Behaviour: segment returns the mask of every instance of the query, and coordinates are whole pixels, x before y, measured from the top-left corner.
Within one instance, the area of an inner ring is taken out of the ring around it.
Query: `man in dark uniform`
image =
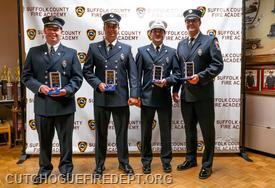
[[[52,144],[55,128],[58,135],[60,147],[60,156],[59,171],[66,180],[70,179],[73,168],[72,157],[72,137],[74,125],[75,100],[74,95],[78,90],[82,83],[82,75],[81,66],[77,56],[76,50],[64,46],[60,43],[62,35],[62,27],[65,23],[63,19],[50,16],[52,17],[44,17],[42,20],[44,24],[44,32],[46,40],[45,44],[36,47],[30,48],[26,59],[26,63],[22,72],[22,83],[35,94],[34,99],[34,106],[35,120],[39,138],[40,149],[39,162],[40,168],[38,174],[34,179],[35,184],[43,183],[51,173],[53,166],[51,162]]]
[[[137,72],[136,65],[134,61],[130,46],[120,42],[117,39],[121,17],[117,14],[113,13],[107,13],[102,16],[104,27],[105,36],[104,40],[97,43],[90,44],[87,55],[86,61],[83,68],[83,73],[86,80],[94,89],[94,112],[96,128],[95,152],[96,158],[96,167],[94,171],[94,176],[101,177],[105,168],[104,164],[106,156],[108,126],[111,113],[113,118],[115,127],[117,148],[119,164],[119,169],[123,170],[126,174],[130,175],[135,173],[129,163],[128,152],[128,130],[129,116],[130,114],[128,105],[138,104],[138,93]],[[129,96],[128,81],[129,79],[130,91],[130,99]]]
[[[170,163],[172,158],[171,137],[172,100],[170,87],[176,83],[176,79],[180,77],[180,73],[179,64],[176,53],[176,50],[165,45],[163,43],[167,26],[167,23],[163,21],[151,21],[149,24],[152,43],[148,45],[139,48],[136,58],[136,61],[138,69],[138,79],[140,83],[141,109],[141,159],[143,166],[143,173],[147,174],[151,173],[152,151],[151,145],[152,131],[152,125],[156,110],[158,115],[161,139],[161,158],[163,169],[163,171],[168,173],[172,171],[171,165]]]
[[[268,89],[273,89],[275,86],[275,76],[273,76],[273,71],[271,71],[273,70],[269,71],[269,74],[266,78],[265,84]]]
[[[249,71],[249,73],[246,78],[247,88],[250,88],[254,86],[255,84],[255,79],[252,71]]]
[[[196,9],[189,9],[184,12],[185,22],[189,36],[178,44],[177,50],[180,62],[183,66],[181,70],[184,70],[186,62],[194,62],[194,74],[188,80],[183,82],[181,92],[181,110],[185,125],[186,141],[186,146],[187,150],[186,155],[186,161],[176,167],[179,170],[184,170],[198,165],[196,159],[197,151],[197,130],[196,125],[199,123],[203,137],[205,148],[202,161],[202,167],[198,177],[201,179],[206,179],[211,175],[212,171],[213,160],[215,145],[215,131],[214,122],[215,118],[214,105],[214,83],[213,79],[223,70],[223,60],[217,38],[214,36],[203,35],[200,31],[201,19],[202,12]],[[174,102],[179,100],[178,93],[179,87],[173,87],[175,88],[173,96]],[[185,71],[190,73],[190,70]]]

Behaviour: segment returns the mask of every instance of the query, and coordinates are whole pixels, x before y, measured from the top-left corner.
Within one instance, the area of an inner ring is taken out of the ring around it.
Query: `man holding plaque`
[[[199,123],[201,130],[205,146],[202,162],[202,167],[198,177],[201,179],[206,179],[211,175],[212,171],[213,160],[215,145],[215,131],[214,122],[215,118],[214,105],[214,79],[223,69],[223,60],[217,37],[213,36],[214,35],[209,36],[202,34],[200,30],[202,11],[195,9],[188,9],[183,14],[185,18],[185,23],[189,36],[185,39],[179,42],[177,51],[183,73],[181,96],[181,110],[185,125],[186,141],[186,161],[177,166],[177,170],[185,170],[197,166],[197,161],[196,157],[197,153],[197,123]],[[175,102],[179,101],[178,93],[181,83],[178,87],[174,87],[173,94],[173,98]],[[190,75],[192,72],[195,74]]]
[[[33,181],[34,184],[39,184],[45,182],[50,175],[53,168],[51,161],[52,145],[55,129],[56,129],[58,135],[60,147],[60,157],[59,170],[66,182],[72,178],[73,165],[72,160],[72,137],[74,125],[75,101],[74,95],[80,87],[83,81],[81,67],[76,50],[67,47],[61,44],[62,32],[62,28],[65,23],[63,19],[53,16],[47,16],[42,19],[44,26],[44,32],[46,40],[46,43],[29,49],[21,79],[24,85],[34,93],[34,105],[35,121],[38,134],[40,147],[39,162],[40,168],[38,174]]]
[[[134,61],[130,46],[120,42],[117,39],[121,17],[117,14],[113,13],[105,13],[102,17],[104,24],[103,28],[105,35],[104,40],[89,45],[86,61],[83,68],[83,75],[86,80],[94,89],[94,113],[96,129],[95,152],[96,167],[93,173],[94,177],[101,177],[105,169],[104,165],[106,156],[108,128],[111,113],[113,118],[115,127],[116,137],[117,151],[119,163],[119,169],[128,175],[132,175],[134,172],[129,163],[128,152],[128,126],[130,114],[129,105],[138,104],[138,91],[137,72],[136,65]]]
[[[171,86],[176,83],[176,79],[180,77],[180,72],[178,58],[177,60],[176,50],[165,45],[163,43],[167,26],[167,23],[163,21],[151,21],[149,24],[150,30],[149,32],[152,43],[148,45],[139,48],[136,58],[136,62],[138,69],[138,79],[140,83],[141,112],[141,159],[143,166],[143,173],[147,174],[151,173],[151,163],[153,158],[151,145],[152,131],[152,125],[156,111],[158,114],[161,143],[161,158],[163,171],[167,173],[171,172],[172,168],[170,163],[172,158],[171,137],[172,100],[171,93]]]

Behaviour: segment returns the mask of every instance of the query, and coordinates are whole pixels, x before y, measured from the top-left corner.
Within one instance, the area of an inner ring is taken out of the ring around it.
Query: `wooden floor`
[[[200,170],[200,166],[184,171],[180,172],[176,170],[176,166],[183,161],[183,156],[177,156],[172,159],[173,172],[170,174],[163,173],[159,157],[154,157],[152,165],[152,174],[146,176],[142,174],[140,159],[138,156],[131,156],[130,161],[137,175],[131,179],[125,179],[126,176],[121,176],[120,181],[124,184],[117,184],[120,173],[117,167],[117,157],[108,157],[105,165],[106,167],[105,174],[107,174],[105,179],[96,183],[89,180],[85,183],[82,179],[84,175],[89,176],[95,166],[94,163],[94,157],[91,155],[77,155],[73,157],[74,165],[75,183],[70,183],[64,184],[53,177],[51,181],[46,184],[39,185],[39,187],[94,187],[92,188],[109,187],[115,188],[117,187],[152,188],[159,187],[188,188],[205,187],[242,188],[265,188],[275,187],[275,159],[257,154],[251,153],[247,153],[254,162],[247,162],[237,155],[235,154],[220,154],[215,156],[212,176],[206,180],[201,180],[197,177]],[[0,187],[18,187],[22,188],[29,187],[38,187],[33,185],[27,177],[36,174],[38,169],[38,157],[34,154],[22,164],[18,166],[16,163],[20,155],[21,147],[10,149],[6,146],[0,146]],[[53,175],[58,175],[59,173],[57,168],[59,159],[59,156],[54,156],[52,161],[54,166]],[[24,183],[20,183],[20,177],[22,178]],[[198,161],[201,165],[201,156]]]

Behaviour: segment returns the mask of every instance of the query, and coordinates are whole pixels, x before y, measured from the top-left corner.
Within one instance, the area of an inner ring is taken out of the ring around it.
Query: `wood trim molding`
[[[259,55],[245,56],[245,59],[246,65],[264,65],[262,64],[267,65],[275,65],[275,54],[267,54],[263,55]]]

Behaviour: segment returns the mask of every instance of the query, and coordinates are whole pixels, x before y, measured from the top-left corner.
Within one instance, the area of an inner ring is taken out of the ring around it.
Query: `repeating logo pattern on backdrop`
[[[207,35],[211,36],[216,37],[217,33],[218,32],[214,29],[211,29],[207,30]]]
[[[203,152],[205,147],[204,142],[201,140],[197,142],[197,151],[199,152]]]
[[[92,41],[95,39],[96,35],[96,30],[94,29],[88,29],[87,32],[87,36],[91,42]]]
[[[36,29],[27,29],[27,35],[30,40],[34,40],[36,36]]]
[[[140,152],[141,150],[142,145],[140,141],[139,140],[136,144],[137,147]]]
[[[85,97],[78,97],[77,99],[77,103],[80,108],[84,108],[87,102],[87,98]]]
[[[79,58],[80,63],[84,63],[87,55],[85,52],[78,52],[77,54],[78,56],[78,60]]]
[[[29,125],[32,130],[36,130],[36,124],[35,119],[30,119],[29,121]]]
[[[86,149],[88,144],[86,144],[88,143],[84,141],[80,141],[78,144],[79,151],[81,152],[85,152]]]
[[[202,12],[202,17],[205,15],[206,11],[206,7],[204,6],[200,6],[196,8]]]
[[[141,18],[144,17],[146,10],[144,7],[138,7],[137,9],[136,7],[136,11],[137,15]]]
[[[85,12],[85,7],[81,6],[77,6],[76,8],[75,6],[75,11],[77,16],[80,17],[82,17]]]
[[[95,130],[96,128],[95,124],[95,120],[94,119],[90,119],[89,121],[88,119],[88,125],[91,130]]]

